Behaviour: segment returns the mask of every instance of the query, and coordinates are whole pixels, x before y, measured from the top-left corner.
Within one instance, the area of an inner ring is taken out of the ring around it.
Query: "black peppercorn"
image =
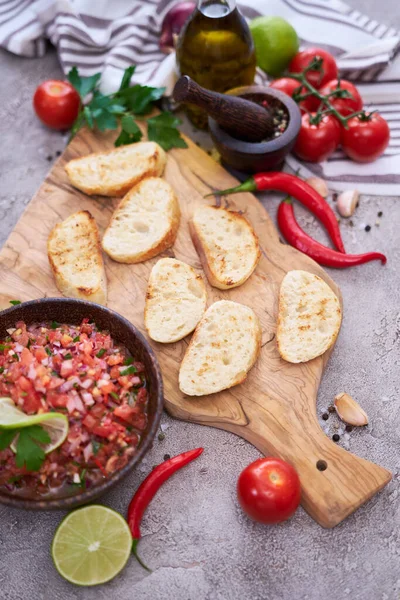
[[[334,413],[335,411],[335,407],[333,406],[329,406],[328,411],[330,413]]]
[[[326,421],[327,420],[329,419],[329,414],[327,413],[323,413],[322,418],[322,419]]]
[[[365,227],[365,231],[368,232],[371,230],[371,226],[370,225],[366,225]]]
[[[54,158],[50,155],[49,154],[46,158],[47,161],[51,162],[53,159]]]
[[[162,432],[158,434],[158,439],[159,441],[163,441],[165,438],[165,434]]]
[[[345,427],[346,432],[351,432],[353,430],[353,426],[351,425],[346,425],[346,429]]]
[[[332,436],[332,440],[336,442],[338,442],[340,440],[340,436],[339,434],[335,434]]]
[[[383,212],[381,211],[380,210],[377,214],[378,217],[382,217],[383,216]]]
[[[59,156],[63,153],[59,150],[56,151],[56,156]]]
[[[164,457],[164,461],[169,460],[171,458],[170,454],[165,454]]]

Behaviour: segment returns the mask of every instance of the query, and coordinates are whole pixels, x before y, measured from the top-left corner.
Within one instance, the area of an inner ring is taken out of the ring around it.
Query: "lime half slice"
[[[43,451],[47,454],[61,445],[65,440],[68,434],[69,425],[67,416],[61,413],[52,412],[34,415],[27,415],[16,406],[11,398],[0,398],[0,429],[8,429],[23,428],[39,424],[50,435],[50,442],[47,444],[42,444]],[[18,436],[16,436],[10,447],[15,453]]]
[[[60,575],[70,582],[82,586],[92,586],[104,583],[114,578],[125,566],[131,553],[132,545],[132,537],[128,524],[120,514],[102,505],[92,505],[71,512],[60,524],[54,536],[51,551],[54,564]]]

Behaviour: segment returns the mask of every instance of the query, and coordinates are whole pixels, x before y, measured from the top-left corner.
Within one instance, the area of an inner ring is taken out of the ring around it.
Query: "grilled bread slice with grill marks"
[[[283,280],[280,288],[277,339],[278,350],[283,359],[292,363],[306,362],[323,354],[334,344],[340,329],[342,313],[339,301],[337,297],[325,281],[316,275],[302,270],[294,270],[287,273]]]
[[[100,153],[95,153],[69,161],[65,168],[71,183],[75,187],[89,195],[118,196],[124,196],[133,186],[146,177],[162,175],[166,164],[166,153],[156,142],[140,142],[124,146]]]
[[[73,297],[106,305],[107,297],[107,287],[98,229],[95,221],[89,211],[80,211],[71,215],[61,223],[57,224],[50,233],[47,244],[48,256],[58,289],[67,297]]]
[[[103,249],[115,261],[125,263],[139,263],[154,257],[173,245],[179,228],[180,216],[179,204],[173,189],[164,179],[153,177],[144,180],[130,190],[120,203],[113,215],[109,225],[105,232],[102,242]]]
[[[207,297],[205,285],[202,276],[195,271],[190,265],[172,258],[162,258],[154,266],[151,272],[147,288],[144,321],[149,335],[153,340],[163,343],[170,343],[178,341],[193,331],[202,317],[206,308],[206,301]]]
[[[239,213],[212,206],[203,206],[196,211],[190,224],[190,230],[193,242],[198,253],[204,270],[211,285],[220,289],[230,289],[242,285],[250,276],[254,270],[260,257],[260,251],[258,239],[249,222]]]
[[[195,330],[181,365],[179,376],[179,387],[183,393],[192,396],[199,396],[218,392],[241,383],[245,380],[249,371],[256,361],[261,349],[261,328],[258,318],[250,308],[242,304],[225,300],[221,300],[210,306]]]

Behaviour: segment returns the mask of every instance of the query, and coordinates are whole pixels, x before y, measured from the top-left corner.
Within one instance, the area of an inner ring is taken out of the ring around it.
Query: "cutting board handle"
[[[257,403],[257,411],[253,418],[246,405],[246,415],[249,420],[245,435],[242,427],[240,434],[251,442],[266,455],[276,455],[287,461],[295,467],[302,483],[302,504],[306,511],[322,526],[329,528],[337,525],[389,483],[392,476],[389,471],[378,465],[356,456],[340,447],[322,432],[315,415],[313,419],[309,413],[304,419],[301,413],[295,410],[286,412],[285,419],[280,418],[280,425],[286,421],[290,426],[285,433],[280,427],[276,437],[271,437],[271,415],[264,414],[268,421],[268,426],[265,425],[259,403]]]

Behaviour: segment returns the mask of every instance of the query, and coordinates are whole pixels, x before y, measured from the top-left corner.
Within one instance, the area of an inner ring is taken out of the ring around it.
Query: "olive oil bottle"
[[[202,86],[213,91],[224,92],[235,87],[252,84],[255,76],[256,62],[254,46],[250,31],[245,20],[236,7],[236,0],[198,0],[197,7],[182,30],[177,45],[177,63],[179,74],[189,76]],[[207,116],[205,112],[192,105],[187,105],[187,113],[192,122],[199,128],[207,128]]]

